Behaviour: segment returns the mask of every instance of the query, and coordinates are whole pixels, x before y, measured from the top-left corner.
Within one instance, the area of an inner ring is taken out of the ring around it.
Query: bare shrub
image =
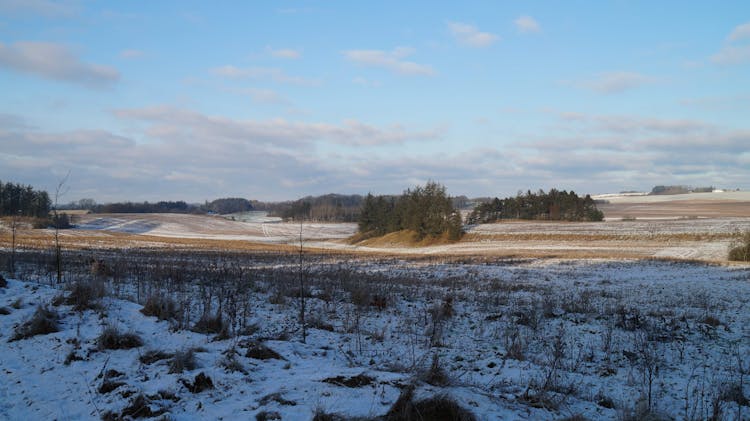
[[[39,305],[31,318],[15,329],[14,334],[10,341],[15,341],[29,338],[34,336],[47,334],[57,332],[59,331],[58,322],[59,317],[56,311],[50,309],[45,306]]]
[[[109,350],[130,349],[139,347],[143,345],[142,339],[136,334],[132,332],[122,333],[115,327],[109,326],[105,328],[97,339],[97,345],[100,350],[108,349]]]
[[[173,374],[180,374],[186,371],[191,371],[197,368],[197,363],[195,357],[195,350],[191,348],[186,350],[176,352],[171,359],[169,365],[169,369],[168,373]]]
[[[146,316],[155,317],[160,320],[174,320],[179,318],[181,310],[179,305],[175,301],[168,297],[161,295],[152,295],[147,298],[143,308],[139,311]]]
[[[237,358],[238,353],[233,347],[225,352],[225,356],[219,361],[219,366],[223,367],[227,372],[239,372],[243,374],[247,374],[247,371],[242,363]]]
[[[423,381],[434,386],[444,387],[450,385],[451,381],[447,373],[441,364],[438,353],[433,354],[431,363],[429,368],[418,377]]]
[[[64,300],[64,304],[73,306],[74,310],[78,311],[93,310],[100,308],[100,300],[106,296],[106,289],[103,281],[93,280],[80,280],[73,283],[69,288],[69,293]]]

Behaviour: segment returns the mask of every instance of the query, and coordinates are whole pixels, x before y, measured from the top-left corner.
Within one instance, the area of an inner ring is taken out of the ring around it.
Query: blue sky
[[[431,179],[444,183],[452,195],[484,196],[511,195],[520,190],[555,187],[590,194],[647,189],[658,183],[750,189],[750,4],[746,1],[700,2],[526,2],[105,2],[29,0],[0,0],[0,179],[20,182],[51,190],[70,171],[66,201],[87,197],[98,201],[179,199],[195,202],[230,196],[273,201],[323,193],[396,193]]]

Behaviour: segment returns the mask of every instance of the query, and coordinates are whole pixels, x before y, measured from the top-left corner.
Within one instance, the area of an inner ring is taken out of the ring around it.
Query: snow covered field
[[[68,283],[91,284],[95,278],[106,284],[108,293],[98,309],[77,311],[61,297],[61,290],[32,281],[43,279],[32,267],[0,289],[0,419],[81,419],[130,414],[146,408],[171,419],[256,419],[311,420],[316,412],[371,419],[387,414],[402,393],[413,385],[416,400],[443,394],[481,420],[512,419],[641,419],[649,412],[658,419],[746,419],[750,416],[748,374],[750,367],[750,267],[634,260],[501,259],[483,264],[437,263],[379,259],[329,260],[305,257],[307,339],[303,344],[299,322],[298,273],[293,258],[253,262],[222,257],[215,267],[166,256],[130,265],[103,257],[88,270],[68,274]],[[59,332],[10,341],[40,304],[58,313]],[[137,348],[109,350],[96,340],[107,326],[137,335],[144,343]],[[139,312],[148,297],[170,297],[181,309],[171,321],[160,321]],[[220,312],[229,324],[227,335],[190,332],[203,313]],[[196,364],[176,373],[174,352],[183,357],[192,348]],[[264,346],[278,353],[278,358],[261,359]]]

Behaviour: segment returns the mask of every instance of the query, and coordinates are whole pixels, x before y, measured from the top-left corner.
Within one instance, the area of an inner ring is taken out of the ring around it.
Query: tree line
[[[359,232],[368,236],[381,236],[391,232],[406,230],[415,231],[417,241],[429,237],[435,238],[445,236],[451,240],[459,240],[463,233],[461,217],[459,212],[454,208],[452,199],[447,196],[445,187],[435,182],[429,182],[424,186],[417,186],[412,189],[408,189],[400,196],[374,196],[370,193],[364,198],[358,222]]]
[[[190,205],[183,201],[162,201],[151,203],[146,201],[142,202],[123,202],[94,205],[91,210],[95,213],[199,213],[201,212],[198,206]]]
[[[13,215],[40,218],[47,218],[51,208],[51,202],[48,192],[41,190],[34,190],[33,186],[8,182],[4,183],[0,182],[0,215],[4,216]]]
[[[285,220],[310,220],[322,222],[357,222],[361,211],[363,199],[361,195],[326,194],[321,196],[307,196],[294,201],[276,202],[253,202],[255,209],[260,210],[268,211],[270,216],[275,216],[280,217]]]
[[[488,202],[480,204],[474,209],[467,219],[468,223],[474,224],[481,223],[489,223],[504,219],[549,220],[582,221],[603,221],[604,214],[597,208],[593,199],[588,195],[582,198],[572,191],[559,191],[553,188],[547,193],[540,189],[537,193],[533,193],[529,190],[524,194],[520,193],[516,196],[502,199],[496,198]]]

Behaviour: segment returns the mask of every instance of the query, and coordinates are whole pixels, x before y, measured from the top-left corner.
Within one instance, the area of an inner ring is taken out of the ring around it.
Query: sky
[[[594,194],[630,190],[647,191],[660,183],[750,189],[750,3],[746,1],[550,1],[422,2],[382,1],[258,2],[0,0],[0,178],[51,191],[65,178],[64,203],[88,197],[100,202],[174,200],[201,202],[225,196],[277,201],[327,193],[394,194],[430,180],[442,183],[451,195],[504,197],[522,191],[554,188]]]

